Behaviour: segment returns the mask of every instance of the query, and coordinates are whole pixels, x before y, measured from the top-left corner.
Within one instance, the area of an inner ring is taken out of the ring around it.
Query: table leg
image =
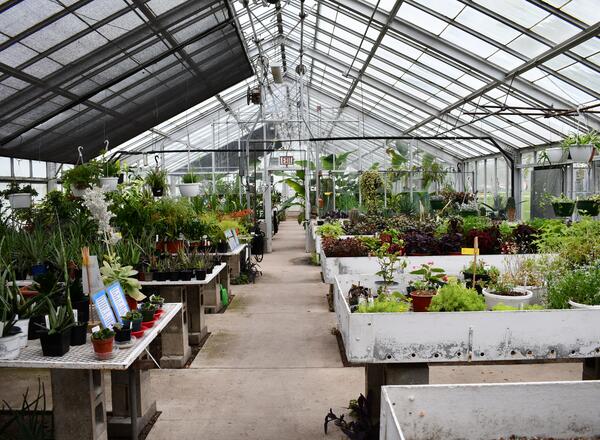
[[[51,369],[51,376],[54,429],[54,440],[107,440],[106,403],[103,374],[102,370],[79,370]]]
[[[203,297],[204,301],[204,307],[212,313],[218,313],[223,307],[219,285],[220,276],[227,270],[225,269],[220,272],[220,274],[207,284],[203,286],[203,292],[205,292]]]
[[[188,323],[189,343],[191,345],[199,345],[207,333],[204,312],[204,285],[199,285],[197,286],[187,286]]]
[[[582,380],[600,380],[600,358],[585,358],[583,363]]]
[[[381,387],[385,385],[404,385],[425,384],[429,384],[429,369],[428,364],[424,363],[406,364],[395,364],[367,364],[365,367],[365,389],[370,415],[373,420],[379,420],[381,403]]]

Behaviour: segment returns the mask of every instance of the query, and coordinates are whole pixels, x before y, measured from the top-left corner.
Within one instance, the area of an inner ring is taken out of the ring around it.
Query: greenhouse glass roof
[[[594,0],[283,0],[276,5],[250,0],[248,9],[238,0],[228,2],[255,73],[260,70],[261,54],[272,64],[281,63],[285,71],[285,84],[272,84],[266,112],[261,119],[257,107],[246,103],[247,88],[258,84],[239,63],[241,44],[232,49],[232,63],[244,71],[236,81],[224,81],[218,74],[211,98],[189,99],[186,111],[161,120],[151,131],[141,132],[117,148],[124,151],[200,149],[227,144],[262,126],[264,120],[293,119],[293,113],[282,114],[277,102],[302,98],[306,104],[305,124],[310,137],[387,136],[423,136],[492,137],[508,154],[533,146],[551,145],[572,131],[600,128],[600,82],[600,9]],[[499,152],[487,139],[439,140],[431,139],[410,142],[450,163]],[[375,140],[330,141],[323,145],[324,151],[353,151],[350,163],[355,169],[386,160],[384,141]],[[177,170],[188,162],[187,154],[165,154],[168,169]],[[46,148],[37,135],[31,142],[13,139],[11,152],[18,154],[18,145],[28,145],[31,150]],[[220,2],[202,1],[202,12],[219,10],[227,21],[227,8]],[[89,106],[86,119],[107,118],[101,111]],[[148,107],[136,102],[127,103],[144,115],[153,113]],[[170,5],[177,2],[138,1],[126,5]],[[112,147],[125,140],[107,129]],[[301,61],[307,72],[299,76],[295,71]],[[57,95],[46,104],[70,98]],[[41,98],[28,106],[39,110]],[[6,137],[11,120],[2,126]],[[187,30],[190,36],[199,30],[191,26]],[[78,107],[70,107],[75,119]],[[193,160],[204,154],[194,151]],[[302,7],[307,18],[300,19]],[[163,98],[151,96],[153,103]],[[176,107],[183,110],[180,98]],[[2,105],[2,113],[9,111]]]

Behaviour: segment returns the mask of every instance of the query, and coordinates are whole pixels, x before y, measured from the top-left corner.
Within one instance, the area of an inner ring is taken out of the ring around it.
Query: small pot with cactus
[[[182,176],[182,183],[178,185],[179,190],[182,196],[187,197],[194,197],[200,195],[200,176],[193,173],[194,172],[190,172]]]
[[[125,327],[125,324],[120,324],[116,323],[118,324],[114,324],[113,329],[115,333],[115,342],[120,343],[126,343],[130,341],[131,341],[131,334],[132,330],[130,326]]]
[[[110,359],[113,354],[113,348],[115,336],[115,332],[109,328],[105,328],[100,330],[93,333],[91,338],[95,355],[100,360]]]
[[[143,317],[141,312],[137,310],[131,310],[121,317],[123,324],[123,328],[131,328],[133,332],[141,331],[141,325]]]
[[[157,309],[157,305],[149,302],[146,302],[141,304],[141,308],[140,309],[142,316],[142,321],[143,323],[147,323],[153,321]]]

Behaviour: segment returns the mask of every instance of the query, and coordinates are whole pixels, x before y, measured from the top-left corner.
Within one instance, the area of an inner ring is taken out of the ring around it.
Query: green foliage
[[[198,183],[201,181],[200,176],[195,174],[192,172],[188,173],[186,173],[182,178],[182,182],[185,184]]]
[[[112,329],[108,328],[104,328],[100,330],[92,333],[92,337],[91,335],[92,340],[108,340],[113,338],[115,334],[115,333]]]
[[[368,213],[375,213],[379,208],[381,204],[381,200],[379,192],[383,187],[383,182],[378,171],[374,170],[369,170],[362,173],[360,177],[359,182],[363,205]]]
[[[508,241],[512,237],[515,226],[510,225],[508,222],[504,221],[499,224],[499,228],[501,239],[504,241]]]
[[[430,305],[427,311],[434,312],[445,312],[468,311],[481,311],[485,310],[485,300],[473,289],[469,289],[461,284],[455,283],[450,283],[439,289],[438,294],[433,297]]]
[[[73,317],[72,312],[70,314],[68,307],[63,306],[61,307],[55,307],[51,300],[46,299],[48,308],[48,319],[49,327],[47,328],[49,336],[50,335],[61,333],[71,327],[75,324]]]
[[[446,175],[443,169],[443,165],[438,161],[436,157],[429,153],[425,153],[423,156],[421,165],[422,171],[423,185],[425,190],[428,191],[429,187],[432,183],[436,185],[436,191],[439,191],[440,186],[444,183]]]
[[[311,265],[315,266],[319,266],[320,264],[319,260],[319,256],[316,252],[312,252],[314,253],[311,253],[310,260]]]
[[[145,179],[146,182],[152,189],[157,190],[161,189],[165,190],[168,186],[167,181],[167,176],[168,174],[166,170],[163,170],[157,167],[149,171]]]
[[[119,282],[125,293],[127,295],[137,301],[142,301],[145,297],[141,292],[141,286],[140,281],[133,277],[139,273],[131,267],[133,266],[124,266],[116,259],[108,260],[103,261],[103,265],[100,269],[104,284],[108,285],[115,282]]]
[[[354,150],[339,154],[332,154],[321,156],[321,164],[323,170],[343,170],[346,168],[347,158],[356,150]],[[335,168],[333,167],[335,162]]]
[[[536,242],[541,253],[557,253],[559,261],[568,267],[573,268],[578,266],[590,264],[600,259],[600,222],[594,220],[590,218],[586,217],[574,223],[569,227],[559,222],[546,223],[542,228],[542,233],[540,239]]]
[[[555,309],[568,308],[568,301],[571,300],[578,303],[589,305],[600,305],[600,262],[596,262],[593,266],[581,267],[571,270],[567,269],[550,273],[548,279],[548,306]]]
[[[344,234],[343,228],[340,222],[336,221],[331,222],[323,224],[317,228],[316,232],[319,236],[326,237],[338,237]]]
[[[26,185],[21,185],[15,181],[11,181],[6,189],[0,192],[0,196],[7,198],[10,194],[24,193],[28,193],[35,197],[39,194],[37,192],[30,184]]]
[[[142,319],[142,314],[137,310],[132,310],[128,312],[123,316],[121,318],[128,321],[136,321]]]
[[[390,294],[382,293],[370,303],[368,301],[359,305],[356,313],[388,313],[409,312],[411,305],[411,300],[399,292],[394,292]]]
[[[63,172],[61,180],[64,187],[68,190],[72,188],[83,189],[90,188],[99,184],[99,178],[102,172],[100,163],[96,161],[91,161],[84,164],[77,165],[73,168]]]
[[[482,230],[488,228],[492,226],[492,222],[489,218],[480,216],[468,216],[463,218],[463,232],[464,236],[468,235],[470,231],[475,230]]]
[[[142,312],[147,311],[147,312],[152,311],[154,312],[155,311],[159,308],[158,307],[157,305],[150,302],[145,302],[141,304],[140,309]]]
[[[121,166],[119,161],[111,161],[108,160],[99,162],[100,172],[100,177],[117,177],[121,172]]]
[[[540,305],[534,304],[524,305],[523,309],[520,309],[517,307],[505,305],[504,303],[497,303],[492,309],[492,311],[507,311],[528,310],[544,310],[544,307]]]
[[[566,149],[574,146],[581,145],[594,145],[598,149],[600,149],[600,135],[594,130],[584,133],[572,133],[565,137],[565,138],[562,142],[561,146]]]

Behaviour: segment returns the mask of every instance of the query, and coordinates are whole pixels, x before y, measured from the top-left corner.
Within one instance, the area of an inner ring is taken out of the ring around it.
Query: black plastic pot
[[[568,217],[572,215],[574,211],[575,205],[575,203],[571,202],[554,202],[556,203],[552,203],[552,205],[554,212],[557,217]]]
[[[72,301],[72,306],[74,310],[77,310],[77,320],[80,322],[89,322],[89,300],[86,295],[82,300]]]
[[[157,271],[155,271],[153,277],[154,281],[166,281],[168,278],[169,272]]]
[[[51,335],[46,332],[42,332],[40,335],[42,350],[44,356],[54,357],[58,357],[62,356],[68,352],[70,348],[71,334],[71,328],[70,328],[60,333],[53,334]]]
[[[35,317],[31,317],[29,322],[28,335],[28,340],[32,340],[39,339],[42,331],[43,331],[41,327],[45,326],[45,320],[44,316],[37,316]]]
[[[595,216],[599,215],[600,207],[599,203],[593,200],[580,200],[576,202],[576,206],[579,214],[584,215]]]
[[[184,270],[179,272],[179,279],[182,281],[190,281],[193,275],[194,275],[194,271],[190,270]]]
[[[486,274],[476,275],[475,280],[476,284],[473,287],[473,274],[468,272],[463,271],[463,275],[465,280],[466,288],[474,288],[480,294],[482,294],[482,286],[477,283],[479,281],[486,283],[490,281],[490,277]]]
[[[141,311],[142,315],[142,322],[148,322],[153,321],[155,312],[155,310],[143,310]]]
[[[142,319],[140,319],[132,321],[127,321],[129,320],[122,319],[124,328],[131,328],[131,330],[135,332],[141,330],[141,327]]]
[[[179,274],[180,274],[179,271],[172,271],[167,273],[167,279],[171,281],[177,281],[180,279]]]
[[[228,248],[228,244],[225,242],[220,242],[218,243],[217,244],[217,249],[216,247],[217,253],[227,253],[229,249]]]
[[[128,329],[123,328],[122,330],[115,329],[115,341],[118,342],[127,342],[131,340],[131,334],[132,330],[130,328]]]
[[[71,328],[70,343],[71,346],[75,346],[84,345],[87,341],[87,331],[88,321],[84,322],[81,322],[75,325]]]
[[[208,272],[204,269],[197,269],[195,272],[196,279],[199,280],[205,280],[207,273]]]
[[[154,197],[162,197],[164,193],[164,189],[162,188],[151,188],[151,190],[153,194]]]
[[[318,226],[320,226],[324,224],[324,220],[320,219],[316,219],[318,220],[316,222]]]

